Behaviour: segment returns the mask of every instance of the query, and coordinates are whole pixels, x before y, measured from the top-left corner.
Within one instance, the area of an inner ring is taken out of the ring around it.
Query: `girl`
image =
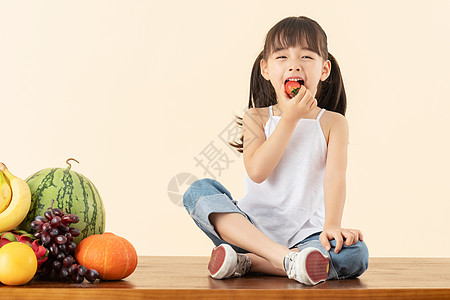
[[[208,178],[197,180],[188,188],[183,197],[184,206],[196,224],[215,244],[208,266],[210,276],[217,279],[239,277],[251,272],[285,276],[311,286],[325,280],[350,278],[360,276],[368,268],[368,251],[360,230],[341,228],[341,221],[345,199],[348,134],[348,124],[345,117],[346,97],[338,63],[328,51],[326,34],[317,22],[306,17],[289,17],[278,22],[267,34],[263,50],[255,61],[251,75],[250,96],[248,108],[238,125],[243,126],[243,135],[238,143],[231,144],[242,152],[246,173],[245,179],[246,195],[237,201],[233,200],[230,192],[217,181]],[[291,79],[302,83],[297,96],[290,98],[285,90],[285,83]]]

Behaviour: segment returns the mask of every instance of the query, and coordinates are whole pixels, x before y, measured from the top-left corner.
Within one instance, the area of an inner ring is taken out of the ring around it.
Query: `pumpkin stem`
[[[73,160],[77,162],[78,163],[79,163],[76,159],[72,158],[70,158],[66,160],[66,162],[69,166],[68,169],[70,169],[72,165],[68,162],[71,160]]]

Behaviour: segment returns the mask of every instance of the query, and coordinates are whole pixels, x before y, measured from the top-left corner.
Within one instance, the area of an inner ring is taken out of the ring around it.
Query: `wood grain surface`
[[[156,298],[163,299],[271,299],[284,298],[307,299],[321,299],[325,298],[344,299],[450,299],[450,258],[369,258],[369,268],[359,279],[331,280],[312,287],[303,285],[286,277],[270,276],[259,274],[250,274],[244,277],[221,280],[216,280],[209,277],[207,270],[208,257],[140,256],[136,271],[126,279],[118,281],[97,281],[92,284],[86,281],[81,284],[42,281],[34,280],[23,286],[10,286],[0,285],[0,298],[5,299],[140,299]]]

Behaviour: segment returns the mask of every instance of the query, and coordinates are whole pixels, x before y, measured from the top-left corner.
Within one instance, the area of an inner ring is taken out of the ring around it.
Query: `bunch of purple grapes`
[[[75,214],[69,214],[66,208],[67,215],[59,208],[53,208],[54,199],[52,203],[43,216],[38,216],[31,223],[31,228],[36,231],[34,235],[40,242],[43,246],[49,250],[49,256],[46,262],[42,264],[42,269],[38,276],[43,279],[66,281],[64,280],[71,280],[76,283],[82,283],[85,277],[91,284],[99,277],[99,273],[94,269],[88,269],[84,266],[76,264],[75,255],[76,244],[73,242],[74,238],[80,235],[80,231],[76,228],[71,228],[70,224],[79,222],[79,217]]]

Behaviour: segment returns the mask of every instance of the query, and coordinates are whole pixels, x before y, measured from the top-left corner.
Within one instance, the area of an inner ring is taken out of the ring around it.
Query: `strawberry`
[[[291,98],[295,97],[298,93],[301,87],[301,84],[297,81],[287,81],[285,85],[285,90],[286,92],[289,96]]]

